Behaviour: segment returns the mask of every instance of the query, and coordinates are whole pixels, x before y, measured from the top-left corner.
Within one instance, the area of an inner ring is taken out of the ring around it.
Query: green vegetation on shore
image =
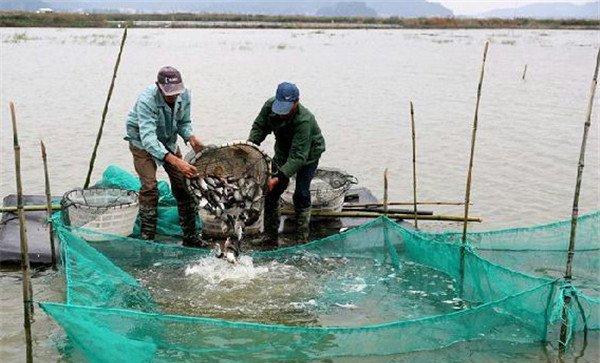
[[[22,12],[0,12],[0,27],[118,27],[126,24],[130,27],[163,27],[186,28],[351,28],[433,28],[441,29],[488,28],[558,29],[598,29],[598,22],[594,20],[568,19],[559,20],[555,19],[528,19],[524,18],[510,19],[417,18],[405,18],[393,17],[385,18],[290,16],[279,16],[236,14],[175,13],[171,14],[93,14],[59,13],[42,14]]]

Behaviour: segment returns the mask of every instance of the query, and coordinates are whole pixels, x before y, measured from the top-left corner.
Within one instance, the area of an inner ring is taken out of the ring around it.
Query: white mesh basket
[[[317,170],[310,186],[311,200],[311,206],[314,211],[334,211],[338,212],[342,210],[345,197],[352,185],[358,183],[355,177],[337,169],[324,167]],[[282,195],[281,200],[281,210],[289,212],[294,211],[293,200],[293,196],[295,188],[295,178],[291,178],[288,186]]]
[[[123,236],[127,236],[132,233],[139,209],[138,193],[122,189],[106,188],[93,188],[89,189],[77,189],[67,192],[63,197],[61,204],[64,219],[66,224],[71,226],[84,239],[97,241],[107,239],[101,234],[107,234]]]

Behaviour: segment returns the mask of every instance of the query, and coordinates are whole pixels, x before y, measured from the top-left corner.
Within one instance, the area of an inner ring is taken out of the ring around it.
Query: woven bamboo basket
[[[230,177],[238,178],[243,177],[252,179],[259,184],[263,186],[263,194],[266,190],[266,183],[270,173],[270,160],[267,154],[256,145],[246,141],[236,141],[216,146],[208,146],[195,155],[192,151],[184,157],[188,162],[196,167],[200,178],[208,176],[214,176],[223,178]],[[224,238],[228,236],[221,229],[221,222],[205,210],[200,209],[199,214],[203,223],[203,236],[210,238]],[[256,235],[263,231],[264,212],[262,206],[264,199],[261,202],[261,214],[257,221],[245,228],[244,233],[249,236]]]

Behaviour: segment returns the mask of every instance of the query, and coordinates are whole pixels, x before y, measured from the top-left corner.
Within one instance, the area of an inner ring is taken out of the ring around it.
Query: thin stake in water
[[[411,128],[412,132],[412,153],[413,175],[413,199],[414,217],[414,221],[415,229],[419,228],[418,227],[417,199],[417,188],[416,165],[416,139],[413,102],[411,100],[410,103]]]
[[[564,279],[569,283],[572,278],[572,266],[575,248],[577,222],[579,210],[578,206],[585,158],[585,154],[588,134],[589,129],[591,125],[591,117],[593,109],[594,98],[597,84],[600,59],[600,48],[599,48],[596,61],[595,69],[590,88],[590,93],[588,101],[586,116],[579,158],[574,196],[572,210],[570,235]],[[568,331],[568,316],[567,311],[570,301],[570,297],[564,295],[564,306],[562,311],[563,321],[561,328],[559,347],[561,352],[565,350]]]
[[[384,190],[383,203],[384,215],[387,215],[388,209],[388,169],[386,168],[384,172]]]
[[[26,361],[29,363],[33,361],[32,348],[31,321],[33,313],[32,294],[32,290],[30,278],[30,269],[28,251],[28,247],[26,223],[23,208],[23,197],[21,173],[20,147],[18,139],[17,123],[14,104],[11,100],[9,104],[11,116],[13,132],[14,155],[15,161],[15,171],[17,194],[17,211],[20,229],[20,250],[21,268],[23,276],[22,283],[23,304],[24,314],[24,327],[26,343]]]
[[[122,38],[119,51],[116,62],[114,68],[110,86],[105,103],[103,111],[100,125],[91,157],[87,174],[86,179],[84,184],[84,188],[88,187],[90,183],[91,177],[93,170],[97,152],[103,131],[109,104],[111,98],[118,69],[120,62],[123,49],[127,35],[127,27],[125,27]]]
[[[51,198],[51,194],[49,177],[47,161],[47,157],[46,148],[44,142],[40,140],[41,151],[44,170],[45,184],[46,206],[46,210],[49,221],[48,220],[49,226],[48,224],[49,235],[51,250],[51,261],[52,267],[55,271],[57,269],[56,264],[55,241],[54,242],[53,226],[50,220],[53,212],[53,208]]]
[[[481,96],[482,84],[484,76],[485,64],[489,45],[489,41],[486,41],[484,47],[483,56],[477,90],[476,104],[472,129],[470,153],[469,164],[467,177],[464,210],[464,218],[463,225],[462,242],[460,250],[459,283],[459,296],[462,296],[464,284],[465,254],[469,210],[473,163],[478,122],[478,115]]]

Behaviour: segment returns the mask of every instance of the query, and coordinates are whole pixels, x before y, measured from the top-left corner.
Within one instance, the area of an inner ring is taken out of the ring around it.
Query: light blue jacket
[[[145,89],[139,96],[128,116],[126,124],[126,139],[134,146],[147,151],[157,160],[161,162],[168,152],[175,153],[177,148],[177,135],[181,136],[186,143],[190,137],[192,132],[190,113],[191,101],[190,93],[187,89],[177,97],[173,110],[168,106],[156,85],[152,85]]]

